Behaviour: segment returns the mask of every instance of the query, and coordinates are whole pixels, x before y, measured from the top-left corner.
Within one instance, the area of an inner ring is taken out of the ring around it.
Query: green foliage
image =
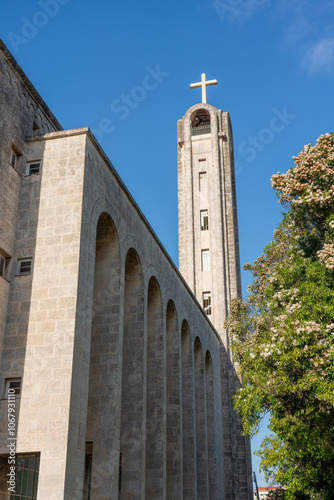
[[[285,496],[285,492],[284,489],[280,488],[279,489],[273,490],[269,490],[269,491],[266,498],[268,500],[284,500]]]
[[[274,233],[273,241],[265,247],[262,256],[244,267],[252,271],[253,277],[247,301],[236,300],[232,303],[226,325],[229,330],[234,358],[240,369],[244,384],[235,397],[235,406],[243,420],[245,432],[253,436],[257,432],[260,421],[266,413],[270,413],[270,429],[275,433],[263,441],[259,454],[266,477],[286,488],[285,499],[294,499],[297,491],[312,495],[312,499],[334,499],[334,245],[334,133],[320,137],[314,147],[307,145],[295,160],[295,167],[284,174],[277,173],[271,180],[285,209],[282,221]]]

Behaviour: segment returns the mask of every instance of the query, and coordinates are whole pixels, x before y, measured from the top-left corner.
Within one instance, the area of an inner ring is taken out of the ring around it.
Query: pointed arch
[[[119,468],[119,499],[133,499],[142,497],[144,484],[143,475],[143,465],[144,443],[143,433],[144,419],[144,290],[143,272],[139,257],[135,249],[131,248],[127,254],[125,264],[124,313],[122,364],[122,386],[121,419]]]
[[[167,362],[167,495],[166,493],[167,500],[173,500],[178,497],[182,498],[182,474],[181,467],[182,463],[181,458],[182,443],[181,442],[180,381],[180,365],[179,330],[177,313],[175,305],[173,301],[169,299],[166,312],[166,340]]]
[[[214,381],[212,359],[210,352],[207,350],[205,358],[205,371],[206,393],[207,430],[208,458],[208,469],[209,491],[209,498],[211,499],[217,498],[217,459],[216,454],[215,411],[214,388]]]
[[[117,486],[118,476],[118,462],[116,458],[118,447],[118,437],[114,434],[117,423],[116,411],[119,389],[115,375],[118,369],[117,357],[119,338],[120,306],[120,251],[118,237],[114,224],[109,214],[104,212],[100,215],[97,225],[96,234],[92,325],[89,388],[86,442],[91,443],[90,449],[91,463],[91,478],[86,469],[84,498],[89,498],[89,494],[95,498],[99,498],[104,493],[100,490],[110,491]],[[103,470],[108,472],[101,485],[101,474]],[[108,447],[105,446],[105,438],[108,434]]]
[[[163,321],[163,311],[161,294],[158,282],[155,277],[151,277],[148,287],[147,322],[147,359],[146,414],[146,472],[145,490],[146,498],[164,498],[166,487],[166,462],[165,458],[166,448],[166,425],[165,404],[165,388],[166,384],[165,375]]]
[[[195,384],[195,391],[196,435],[196,454],[197,476],[197,500],[206,500],[208,497],[208,469],[207,465],[208,461],[207,452],[206,423],[205,392],[204,369],[204,363],[202,346],[199,337],[196,337],[194,344],[194,362]]]
[[[204,126],[210,126],[211,120],[209,111],[205,109],[198,109],[198,110],[194,112],[191,118],[191,124],[192,128],[196,128]]]
[[[187,321],[184,319],[181,329],[181,352],[182,374],[182,434],[183,456],[183,498],[186,500],[193,500],[196,496],[196,467],[195,444],[194,406],[194,391],[193,368],[193,352],[190,331]]]

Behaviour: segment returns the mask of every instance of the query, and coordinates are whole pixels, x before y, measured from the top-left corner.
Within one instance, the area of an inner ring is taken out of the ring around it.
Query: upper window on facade
[[[199,191],[202,193],[206,193],[207,191],[207,173],[205,172],[200,172],[199,175]]]
[[[212,314],[211,303],[211,292],[203,292],[203,307],[204,311],[207,315],[211,315]]]
[[[211,132],[210,114],[207,110],[203,109],[201,109],[197,111],[192,119],[191,124],[191,129],[192,135],[196,135],[207,134]]]
[[[201,210],[200,213],[200,218],[201,230],[207,230],[209,229],[208,214],[208,210]]]
[[[209,271],[210,269],[210,253],[209,249],[206,249],[201,251],[202,269],[202,271]]]

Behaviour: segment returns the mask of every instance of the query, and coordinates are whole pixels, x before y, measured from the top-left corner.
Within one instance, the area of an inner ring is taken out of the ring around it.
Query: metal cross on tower
[[[201,87],[202,89],[202,103],[207,103],[206,91],[206,87],[210,85],[214,85],[218,83],[217,80],[212,80],[206,81],[206,74],[204,73],[205,74],[201,74],[201,82],[195,83],[190,84],[190,88],[197,88]]]

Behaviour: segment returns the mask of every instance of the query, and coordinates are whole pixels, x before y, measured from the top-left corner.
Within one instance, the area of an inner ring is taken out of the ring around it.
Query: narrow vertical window
[[[119,473],[118,490],[118,498],[119,500],[121,499],[121,495],[122,477],[122,453],[120,453],[119,456]]]
[[[209,271],[210,269],[210,254],[209,249],[206,249],[201,251],[202,269],[202,271]]]
[[[40,129],[39,125],[35,122],[33,122],[33,135],[34,137],[39,135],[40,133]]]
[[[5,277],[6,263],[6,258],[2,255],[0,253],[0,276]]]
[[[92,461],[93,443],[91,442],[87,442],[86,444],[85,457],[85,463],[84,480],[84,484],[83,499],[86,500],[90,500],[91,498],[91,489],[92,467]]]
[[[7,269],[10,259],[10,258],[9,254],[4,251],[4,250],[0,248],[0,276],[1,276],[6,279]]]
[[[199,191],[202,193],[206,193],[207,191],[207,173],[205,172],[200,172],[199,175]]]
[[[201,230],[207,230],[209,229],[208,216],[208,210],[201,210],[200,212],[200,216]]]
[[[18,154],[12,149],[11,151],[10,160],[10,165],[15,169],[17,169],[18,158]]]
[[[211,292],[203,292],[203,307],[204,311],[207,315],[211,315]]]

